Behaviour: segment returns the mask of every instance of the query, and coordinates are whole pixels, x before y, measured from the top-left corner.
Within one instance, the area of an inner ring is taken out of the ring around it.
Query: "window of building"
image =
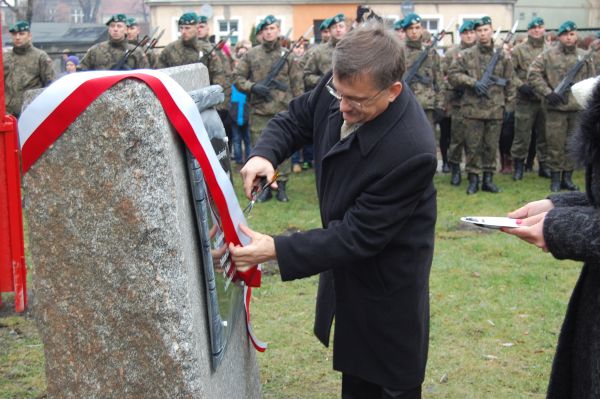
[[[236,31],[231,35],[230,40],[232,47],[236,44],[241,33],[239,30],[240,22],[239,18],[235,18],[225,19],[216,19],[217,30],[215,33],[217,40],[226,39],[230,32]]]
[[[525,14],[524,12],[520,12],[519,15],[519,19],[520,21],[524,21],[525,19]]]
[[[70,21],[73,23],[82,23],[83,21],[84,13],[83,15],[83,10],[79,8],[71,8],[70,13]]]

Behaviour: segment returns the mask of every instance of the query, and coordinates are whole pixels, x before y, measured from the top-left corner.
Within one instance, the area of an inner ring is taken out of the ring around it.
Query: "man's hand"
[[[243,180],[244,191],[247,198],[251,200],[253,188],[259,186],[261,177],[266,177],[267,181],[270,181],[275,173],[275,170],[270,161],[265,158],[258,156],[254,156],[249,159],[241,170],[240,172]],[[277,184],[274,183],[270,186],[274,189],[277,189]]]
[[[488,94],[488,86],[482,82],[478,80],[479,81],[476,81],[474,85],[474,89],[477,95],[481,97],[486,96],[487,98]]]
[[[523,95],[527,97],[535,97],[535,93],[532,87],[528,84],[522,84],[518,89],[519,92]]]
[[[548,199],[544,199],[542,200],[534,201],[526,204],[522,207],[515,210],[507,214],[508,218],[519,219],[524,219],[529,218],[538,214],[547,212],[554,208],[553,203]]]
[[[242,272],[246,272],[253,266],[263,262],[276,259],[276,254],[275,250],[274,239],[270,236],[256,232],[244,225],[240,224],[239,229],[251,239],[251,243],[243,247],[241,246],[235,246],[230,242],[229,247],[231,257],[236,266],[237,271]]]
[[[514,235],[529,243],[530,243],[540,248],[545,252],[549,252],[544,238],[543,231],[544,222],[547,212],[543,212],[524,219],[522,219],[519,224],[523,227],[511,228],[501,228],[502,231],[508,234]]]
[[[270,99],[270,89],[266,86],[263,84],[259,83],[255,83],[251,88],[251,93],[259,96],[265,99]]]
[[[557,94],[553,92],[551,92],[551,93],[545,96],[545,98],[548,104],[552,106],[556,106],[563,102],[563,100],[560,95]]]

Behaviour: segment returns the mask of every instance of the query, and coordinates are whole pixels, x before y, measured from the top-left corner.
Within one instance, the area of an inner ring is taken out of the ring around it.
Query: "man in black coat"
[[[323,227],[287,237],[270,237],[240,226],[240,230],[252,239],[246,247],[229,247],[238,270],[247,270],[251,265],[277,258],[283,282],[321,273],[317,301],[315,335],[327,346],[331,325],[335,313],[334,369],[342,372],[342,398],[420,398],[427,357],[429,324],[429,274],[432,260],[436,214],[436,192],[432,182],[437,166],[434,136],[426,116],[413,94],[401,80],[404,70],[403,50],[396,36],[379,26],[354,29],[337,44],[333,57],[333,73],[328,73],[313,90],[293,100],[288,111],[279,114],[268,123],[242,172],[246,195],[250,198],[253,187],[264,177],[271,179],[276,165],[307,143],[313,143],[317,187]]]

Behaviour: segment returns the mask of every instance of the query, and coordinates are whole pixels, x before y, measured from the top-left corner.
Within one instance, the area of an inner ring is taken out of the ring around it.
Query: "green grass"
[[[449,176],[439,174],[434,178],[438,191],[438,216],[435,253],[431,276],[431,336],[428,367],[424,387],[424,398],[544,398],[558,333],[569,297],[581,267],[580,263],[555,260],[552,256],[511,236],[499,232],[468,227],[459,222],[459,217],[467,215],[502,215],[528,201],[547,197],[549,181],[528,173],[523,182],[515,183],[507,176],[495,175],[495,181],[504,191],[500,194],[480,193],[467,197],[465,181],[459,189],[449,185]],[[268,342],[269,348],[264,354],[257,354],[260,365],[263,394],[265,398],[339,398],[340,375],[332,370],[332,350],[322,346],[312,334],[317,277],[286,283],[281,282],[275,268],[269,267],[261,288],[253,291],[252,314],[253,326],[258,337]],[[32,319],[19,316],[0,316],[0,398],[32,398],[44,393],[43,353]],[[277,234],[320,227],[320,219],[312,174],[305,172],[291,177],[288,190],[291,202],[282,205],[275,200],[256,205],[248,221],[251,228],[269,234]],[[583,185],[582,172],[575,175],[576,183]],[[248,201],[240,196],[243,207]],[[4,294],[4,301],[11,300]]]

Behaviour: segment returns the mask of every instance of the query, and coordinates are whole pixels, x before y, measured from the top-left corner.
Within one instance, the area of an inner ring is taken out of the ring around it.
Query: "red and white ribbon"
[[[66,75],[45,89],[24,111],[19,119],[19,134],[22,156],[22,166],[24,174],[87,107],[99,96],[114,85],[125,79],[137,79],[148,85],[159,99],[170,122],[200,165],[209,191],[219,212],[226,242],[236,245],[247,245],[251,240],[239,230],[240,223],[247,224],[230,180],[220,164],[212,146],[195,103],[182,87],[169,76],[157,70],[136,70],[134,71],[99,71],[83,72]],[[255,348],[261,352],[266,349],[266,344],[257,339],[252,332],[249,307],[252,287],[259,287],[261,279],[261,267],[254,267],[250,271],[237,274],[244,282],[244,301],[248,334]]]

